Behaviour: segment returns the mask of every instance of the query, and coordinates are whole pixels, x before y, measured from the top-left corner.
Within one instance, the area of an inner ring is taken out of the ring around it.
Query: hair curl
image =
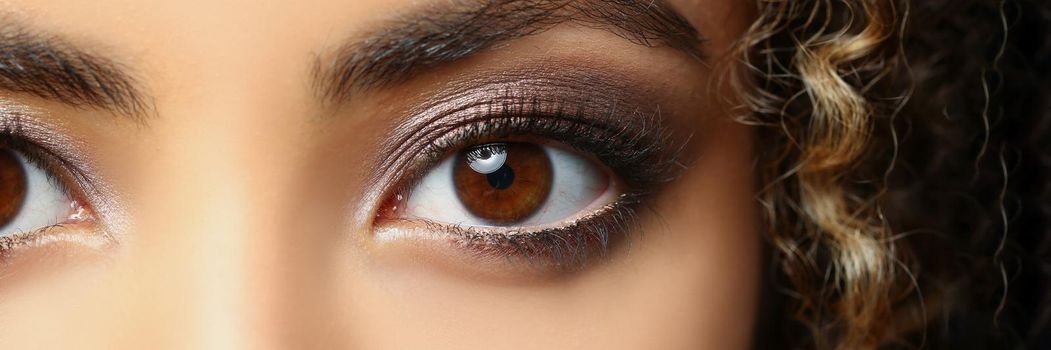
[[[738,45],[742,61],[727,70],[743,102],[742,122],[757,125],[762,205],[772,262],[771,303],[767,306],[758,344],[826,349],[939,347],[972,348],[1036,345],[1048,325],[1048,283],[1049,220],[1051,213],[1051,115],[1047,103],[1051,90],[1051,5],[1039,0],[1002,1],[980,0],[760,0],[755,4],[758,18]]]

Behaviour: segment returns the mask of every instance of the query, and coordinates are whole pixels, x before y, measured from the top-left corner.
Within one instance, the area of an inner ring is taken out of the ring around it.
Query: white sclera
[[[0,228],[0,237],[7,236],[23,232],[30,232],[48,226],[54,225],[65,221],[72,213],[72,201],[63,189],[52,181],[45,172],[28,161],[24,156],[16,153],[19,162],[22,166],[26,174],[27,188],[25,200],[20,210],[10,222]]]
[[[591,161],[570,151],[548,146],[543,147],[552,164],[553,178],[551,191],[539,210],[529,217],[510,226],[526,228],[537,226],[551,226],[580,216],[581,212],[590,207],[595,207],[595,202],[602,199],[612,202],[615,196],[607,193],[611,189],[609,175]],[[403,216],[412,219],[423,219],[444,224],[468,227],[495,227],[501,225],[493,225],[474,215],[460,202],[453,183],[453,170],[457,157],[453,156],[444,160],[429,172],[408,195]],[[600,203],[599,206],[609,203]]]

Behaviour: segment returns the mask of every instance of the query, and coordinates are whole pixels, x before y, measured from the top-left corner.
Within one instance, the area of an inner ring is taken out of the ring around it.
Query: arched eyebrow
[[[437,4],[398,18],[379,30],[361,40],[352,41],[338,48],[334,53],[318,56],[313,73],[315,92],[327,103],[346,103],[353,91],[377,88],[404,81],[429,68],[463,59],[502,42],[542,32],[560,23],[571,22],[593,28],[609,31],[634,43],[650,47],[671,47],[698,61],[703,57],[702,44],[704,40],[693,26],[677,11],[661,0],[468,0]]]
[[[0,24],[0,91],[18,94],[25,94],[76,107],[86,107],[103,109],[134,118],[142,117],[147,113],[148,107],[136,82],[124,68],[111,59],[92,54],[57,37],[22,26],[4,16],[0,16],[5,23]]]

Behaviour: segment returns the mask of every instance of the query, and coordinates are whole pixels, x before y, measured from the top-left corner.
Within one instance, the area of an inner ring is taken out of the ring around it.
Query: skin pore
[[[69,163],[58,175],[74,198],[90,209],[91,217],[26,238],[3,254],[0,264],[0,348],[116,348],[229,349],[252,348],[463,349],[467,348],[740,349],[750,346],[760,290],[761,251],[749,129],[731,120],[716,68],[751,19],[745,3],[732,0],[652,1],[238,1],[67,1],[19,0],[0,2],[5,20],[0,48],[21,50],[22,56],[0,55],[6,68],[34,62],[53,74],[0,75],[0,126]],[[420,200],[412,190],[440,162],[463,148],[496,140],[535,143],[575,153],[611,179],[610,209],[624,214],[612,219],[598,202],[564,218],[580,224],[562,230],[464,231],[434,221],[424,225],[392,207],[401,195],[441,208],[452,206],[453,196]],[[462,27],[463,37],[440,37]]]

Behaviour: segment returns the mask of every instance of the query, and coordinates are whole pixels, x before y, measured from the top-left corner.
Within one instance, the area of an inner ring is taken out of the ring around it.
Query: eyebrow
[[[148,110],[135,81],[121,66],[112,60],[89,53],[56,37],[33,31],[14,23],[0,24],[0,91],[19,94],[25,94],[77,107],[88,107],[109,110],[128,116],[141,116]]]
[[[324,101],[336,103],[346,102],[354,91],[383,87],[407,80],[429,68],[463,59],[490,48],[499,43],[543,32],[559,24],[568,22],[608,31],[633,43],[649,47],[671,47],[696,60],[703,59],[702,44],[704,40],[693,26],[678,12],[662,0],[468,0],[430,6],[407,16],[398,17],[390,24],[361,40],[347,43],[329,57],[316,59],[313,75],[315,90]]]

